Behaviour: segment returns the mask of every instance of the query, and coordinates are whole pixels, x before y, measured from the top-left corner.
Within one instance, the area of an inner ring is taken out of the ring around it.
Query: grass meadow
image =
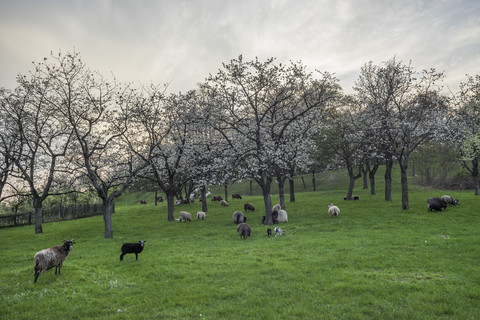
[[[360,196],[360,201],[343,201],[346,185],[332,185],[315,192],[297,193],[295,203],[287,202],[288,222],[280,225],[284,230],[283,236],[267,238],[266,227],[261,224],[263,201],[261,196],[247,196],[240,200],[231,200],[229,208],[221,208],[218,202],[209,202],[206,220],[188,223],[167,222],[166,203],[138,205],[138,195],[127,195],[118,201],[113,219],[114,239],[103,239],[103,217],[95,217],[63,222],[44,224],[44,234],[34,235],[34,226],[0,229],[0,319],[478,319],[480,314],[480,199],[470,191],[442,191],[410,186],[410,210],[402,212],[398,185],[394,190],[392,203],[383,201],[383,185],[379,180],[375,197],[357,186],[355,194]],[[60,276],[55,276],[53,268],[40,276],[37,283],[33,284],[33,256],[38,250],[61,244],[62,239],[76,239],[73,250],[67,258]],[[258,210],[246,214],[253,231],[248,240],[240,240],[231,218],[233,212],[242,208],[245,201],[252,202]],[[426,198],[447,193],[461,200],[460,205],[439,213],[427,212]],[[145,248],[136,262],[133,254],[126,255],[123,262],[118,261],[122,242],[134,242],[146,239]],[[190,211],[193,217],[202,205],[198,203],[176,207],[176,217],[180,210]],[[326,206],[333,201],[342,210],[338,218],[329,217]],[[273,195],[273,203],[278,203],[278,196]]]

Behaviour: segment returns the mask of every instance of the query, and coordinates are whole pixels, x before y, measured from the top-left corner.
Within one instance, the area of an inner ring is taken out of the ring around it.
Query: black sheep
[[[137,243],[125,243],[123,244],[121,249],[122,253],[120,257],[120,261],[123,261],[123,256],[126,254],[131,253],[135,253],[136,257],[136,260],[138,260],[138,254],[142,252],[143,250],[145,241],[140,241]]]
[[[428,211],[442,211],[442,209],[446,209],[447,208],[447,204],[444,199],[440,198],[429,198],[427,201],[427,205]]]
[[[237,193],[233,194],[232,195],[232,199],[242,199],[241,195],[239,194],[235,194]]]
[[[269,238],[272,234],[272,230],[273,229],[269,228],[267,230],[267,235]]]

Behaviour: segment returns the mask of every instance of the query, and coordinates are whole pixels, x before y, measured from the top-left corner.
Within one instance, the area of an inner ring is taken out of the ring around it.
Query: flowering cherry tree
[[[412,68],[410,64],[406,65],[394,58],[378,66],[368,63],[362,67],[360,76],[355,85],[356,97],[360,103],[364,105],[371,118],[375,120],[373,126],[379,128],[378,137],[380,145],[387,146],[384,150],[384,158],[386,163],[385,184],[386,191],[384,200],[391,200],[391,171],[393,164],[393,159],[397,159],[401,170],[402,198],[402,207],[405,211],[409,208],[407,176],[407,171],[410,154],[421,144],[433,138],[442,126],[442,122],[447,109],[445,99],[440,95],[441,87],[437,84],[443,79],[443,74],[437,72],[433,69],[425,70],[419,74]]]
[[[453,129],[454,135],[454,140],[461,144],[460,151],[461,156],[460,161],[463,167],[469,171],[474,181],[475,195],[479,195],[479,170],[478,165],[480,154],[480,74],[473,76],[469,76],[467,81],[460,84],[460,89],[455,98],[455,103],[457,107],[455,126]]]
[[[300,63],[291,63],[288,67],[284,65],[275,63],[273,57],[263,62],[257,59],[245,62],[240,56],[224,66],[216,74],[209,77],[205,85],[216,98],[219,111],[219,123],[217,127],[233,154],[241,157],[243,165],[239,170],[239,175],[253,178],[258,184],[262,190],[264,201],[267,224],[272,224],[272,207],[270,191],[275,175],[275,167],[282,162],[283,152],[282,148],[289,128],[302,119],[306,119],[313,113],[322,113],[328,104],[336,98],[338,87],[336,79],[327,73],[321,74],[321,79],[315,79],[312,73],[308,73],[305,66]]]

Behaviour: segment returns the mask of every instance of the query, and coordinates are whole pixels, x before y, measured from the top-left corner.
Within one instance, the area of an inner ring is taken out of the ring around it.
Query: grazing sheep
[[[352,200],[359,200],[359,196],[355,196],[357,195],[353,196]],[[349,198],[345,197],[344,196],[344,200],[347,200]]]
[[[157,202],[163,202],[164,201],[163,197],[159,196],[157,199]]]
[[[178,199],[177,201],[176,199],[176,205],[180,205],[184,202],[183,201]]]
[[[457,205],[459,204],[459,200],[457,199],[455,199],[451,196],[447,195],[443,195],[441,198],[444,200],[447,205]]]
[[[213,196],[211,200],[212,201],[221,201],[224,199],[220,196]]]
[[[267,235],[269,238],[272,234],[272,230],[273,229],[269,228],[267,230]]]
[[[328,205],[328,212],[331,216],[336,217],[340,213],[340,209],[332,203]]]
[[[245,239],[251,235],[251,231],[252,231],[250,226],[246,223],[240,223],[237,228],[237,231],[241,239]]]
[[[272,213],[273,211],[277,211],[281,210],[281,205],[279,204],[275,204],[272,209]]]
[[[221,200],[220,203],[222,207],[228,207],[229,205],[227,201],[225,200]]]
[[[237,224],[241,223],[246,222],[247,219],[246,218],[241,211],[235,211],[232,216],[232,218],[233,222]]]
[[[235,194],[237,193],[233,194],[232,195],[232,199],[242,199],[241,195],[239,194]]]
[[[179,213],[179,219],[180,223],[182,221],[190,221],[190,222],[192,221],[191,216],[192,215],[188,212],[182,211]]]
[[[444,199],[440,198],[429,198],[427,201],[427,207],[428,211],[442,211],[442,209],[446,209],[447,207],[447,203]]]
[[[60,276],[63,263],[69,253],[73,249],[74,239],[71,240],[64,240],[62,245],[53,247],[48,249],[44,249],[36,253],[34,257],[34,283],[36,283],[39,275],[45,271],[55,267],[55,274],[57,274],[57,269]]]
[[[204,220],[206,216],[205,212],[201,211],[200,211],[198,212],[197,213],[197,220]]]
[[[280,222],[288,222],[288,216],[286,211],[284,210],[278,210],[277,213],[277,221]]]
[[[252,203],[246,203],[245,202],[244,207],[245,212],[251,211],[255,211],[255,209]]]
[[[146,201],[147,200],[140,200],[140,204],[147,204]]]
[[[136,260],[138,260],[138,254],[142,252],[144,248],[144,246],[145,240],[141,241],[137,242],[139,243],[124,243],[121,248],[122,255],[121,253],[120,257],[120,261],[123,261],[123,256],[126,254],[131,253],[135,253],[136,257]]]

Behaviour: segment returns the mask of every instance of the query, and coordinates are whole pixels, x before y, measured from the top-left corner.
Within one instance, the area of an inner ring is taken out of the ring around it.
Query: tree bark
[[[313,170],[312,173],[312,179],[313,191],[316,191],[316,183],[315,174],[315,170]]]
[[[368,189],[368,174],[367,174],[369,166],[367,163],[365,166],[362,166],[362,170],[363,184],[363,189]]]
[[[295,187],[293,178],[289,178],[289,186],[290,198],[290,202],[295,202]]]
[[[408,188],[407,177],[408,161],[408,157],[409,156],[405,155],[404,156],[399,158],[399,162],[401,171],[401,178],[402,198],[402,210],[407,210],[409,209]]]
[[[391,154],[387,155],[386,163],[385,176],[385,201],[392,201],[392,177],[393,159]]]
[[[479,195],[479,174],[478,163],[478,159],[476,156],[472,161],[472,173],[474,181],[475,193],[475,195]]]
[[[280,178],[278,181],[277,179],[278,183],[279,197],[281,208],[284,209],[286,208],[285,199],[284,186],[286,178]]]
[[[224,197],[225,201],[228,201],[228,182],[225,182],[224,185]]]
[[[172,192],[168,192],[166,193],[167,201],[167,207],[168,217],[168,221],[174,221],[174,204],[175,206],[174,199],[174,195]]]
[[[207,207],[206,192],[206,188],[207,187],[203,186],[201,188],[202,210],[203,212],[207,212]]]
[[[42,222],[42,207],[40,203],[40,205],[36,204],[34,207],[35,217],[35,232],[36,234],[43,233]]]
[[[105,198],[107,199],[103,199],[103,209],[104,229],[104,238],[113,238],[113,229],[111,216],[112,214],[113,202],[113,198]]]
[[[267,225],[273,225],[272,212],[272,207],[271,196],[268,189],[268,191],[264,190],[263,190],[263,194],[265,209],[265,218],[266,216],[265,223]]]

